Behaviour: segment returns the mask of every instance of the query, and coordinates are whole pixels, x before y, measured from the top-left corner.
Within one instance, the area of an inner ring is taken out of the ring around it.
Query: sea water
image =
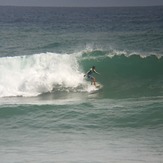
[[[0,7],[0,119],[0,162],[5,163],[25,163],[29,162],[40,163],[55,163],[59,162],[70,163],[161,163],[163,159],[163,71],[163,50],[162,46],[163,42],[163,7],[95,8],[83,8],[7,7]],[[94,74],[98,83],[102,85],[102,89],[98,90],[91,85],[91,82],[83,76],[92,66],[96,66],[96,70],[100,75]],[[93,89],[95,92],[91,93]]]

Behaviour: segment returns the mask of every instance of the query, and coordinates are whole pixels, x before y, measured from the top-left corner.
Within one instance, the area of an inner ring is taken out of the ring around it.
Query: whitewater
[[[36,96],[42,93],[49,92],[50,92],[54,89],[58,90],[57,89],[56,87],[62,87],[62,89],[71,88],[75,88],[79,86],[83,81],[83,74],[79,73],[78,66],[76,59],[72,56],[67,54],[60,55],[60,54],[51,53],[47,53],[45,54],[37,54],[30,56],[12,57],[2,58],[0,59],[1,65],[1,97],[10,96]]]
[[[7,163],[25,163],[29,162],[34,163],[142,163],[162,163],[163,157],[163,111],[163,50],[162,46],[163,42],[163,10],[162,6],[152,7],[94,8],[64,8],[42,7],[14,7],[0,6],[0,121],[0,162]],[[84,75],[92,66],[96,66],[96,70],[101,75],[93,74],[97,81],[97,83],[101,85],[101,89],[95,88],[91,83]]]

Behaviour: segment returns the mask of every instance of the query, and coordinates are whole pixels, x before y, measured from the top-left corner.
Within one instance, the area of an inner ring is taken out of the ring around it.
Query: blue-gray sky
[[[148,6],[163,5],[163,0],[0,0],[0,5],[6,5],[23,6],[49,6],[66,7],[102,7],[109,6],[107,7],[114,6]]]

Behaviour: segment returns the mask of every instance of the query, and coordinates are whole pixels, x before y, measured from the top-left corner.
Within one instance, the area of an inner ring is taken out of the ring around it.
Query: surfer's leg
[[[92,82],[91,85],[93,82],[96,87],[96,80],[93,76],[92,78]]]
[[[93,83],[96,87],[96,79],[92,76],[90,75],[87,77],[91,79],[91,86]]]

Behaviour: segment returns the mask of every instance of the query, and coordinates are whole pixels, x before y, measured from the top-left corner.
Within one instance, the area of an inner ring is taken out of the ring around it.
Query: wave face
[[[94,75],[99,83],[103,84],[103,89],[101,93],[105,98],[112,97],[118,98],[127,97],[152,96],[163,96],[163,88],[162,84],[163,80],[162,72],[163,66],[163,58],[155,55],[145,56],[138,54],[116,51],[90,50],[82,51],[77,53],[71,54],[44,53],[31,55],[32,56],[24,56],[6,57],[0,58],[0,66],[1,64],[0,73],[1,78],[0,81],[0,97],[13,96],[36,96],[46,92],[56,93],[59,92],[87,92],[91,91],[90,81],[84,78],[83,75],[92,65],[96,65],[96,70],[102,75]]]
[[[100,51],[94,51],[87,53],[84,54],[85,58],[82,62],[85,66],[85,67],[89,67],[90,63],[94,65],[96,65],[97,69],[101,74],[100,76],[97,76],[97,80],[105,86],[105,90],[104,92],[105,96],[118,97],[145,96],[162,95],[163,93],[163,88],[162,84],[163,80],[162,72],[163,66],[163,59],[161,56],[160,58],[156,55],[144,55],[136,53],[130,53],[122,51],[123,52],[117,51],[111,51],[107,52],[98,50]]]

